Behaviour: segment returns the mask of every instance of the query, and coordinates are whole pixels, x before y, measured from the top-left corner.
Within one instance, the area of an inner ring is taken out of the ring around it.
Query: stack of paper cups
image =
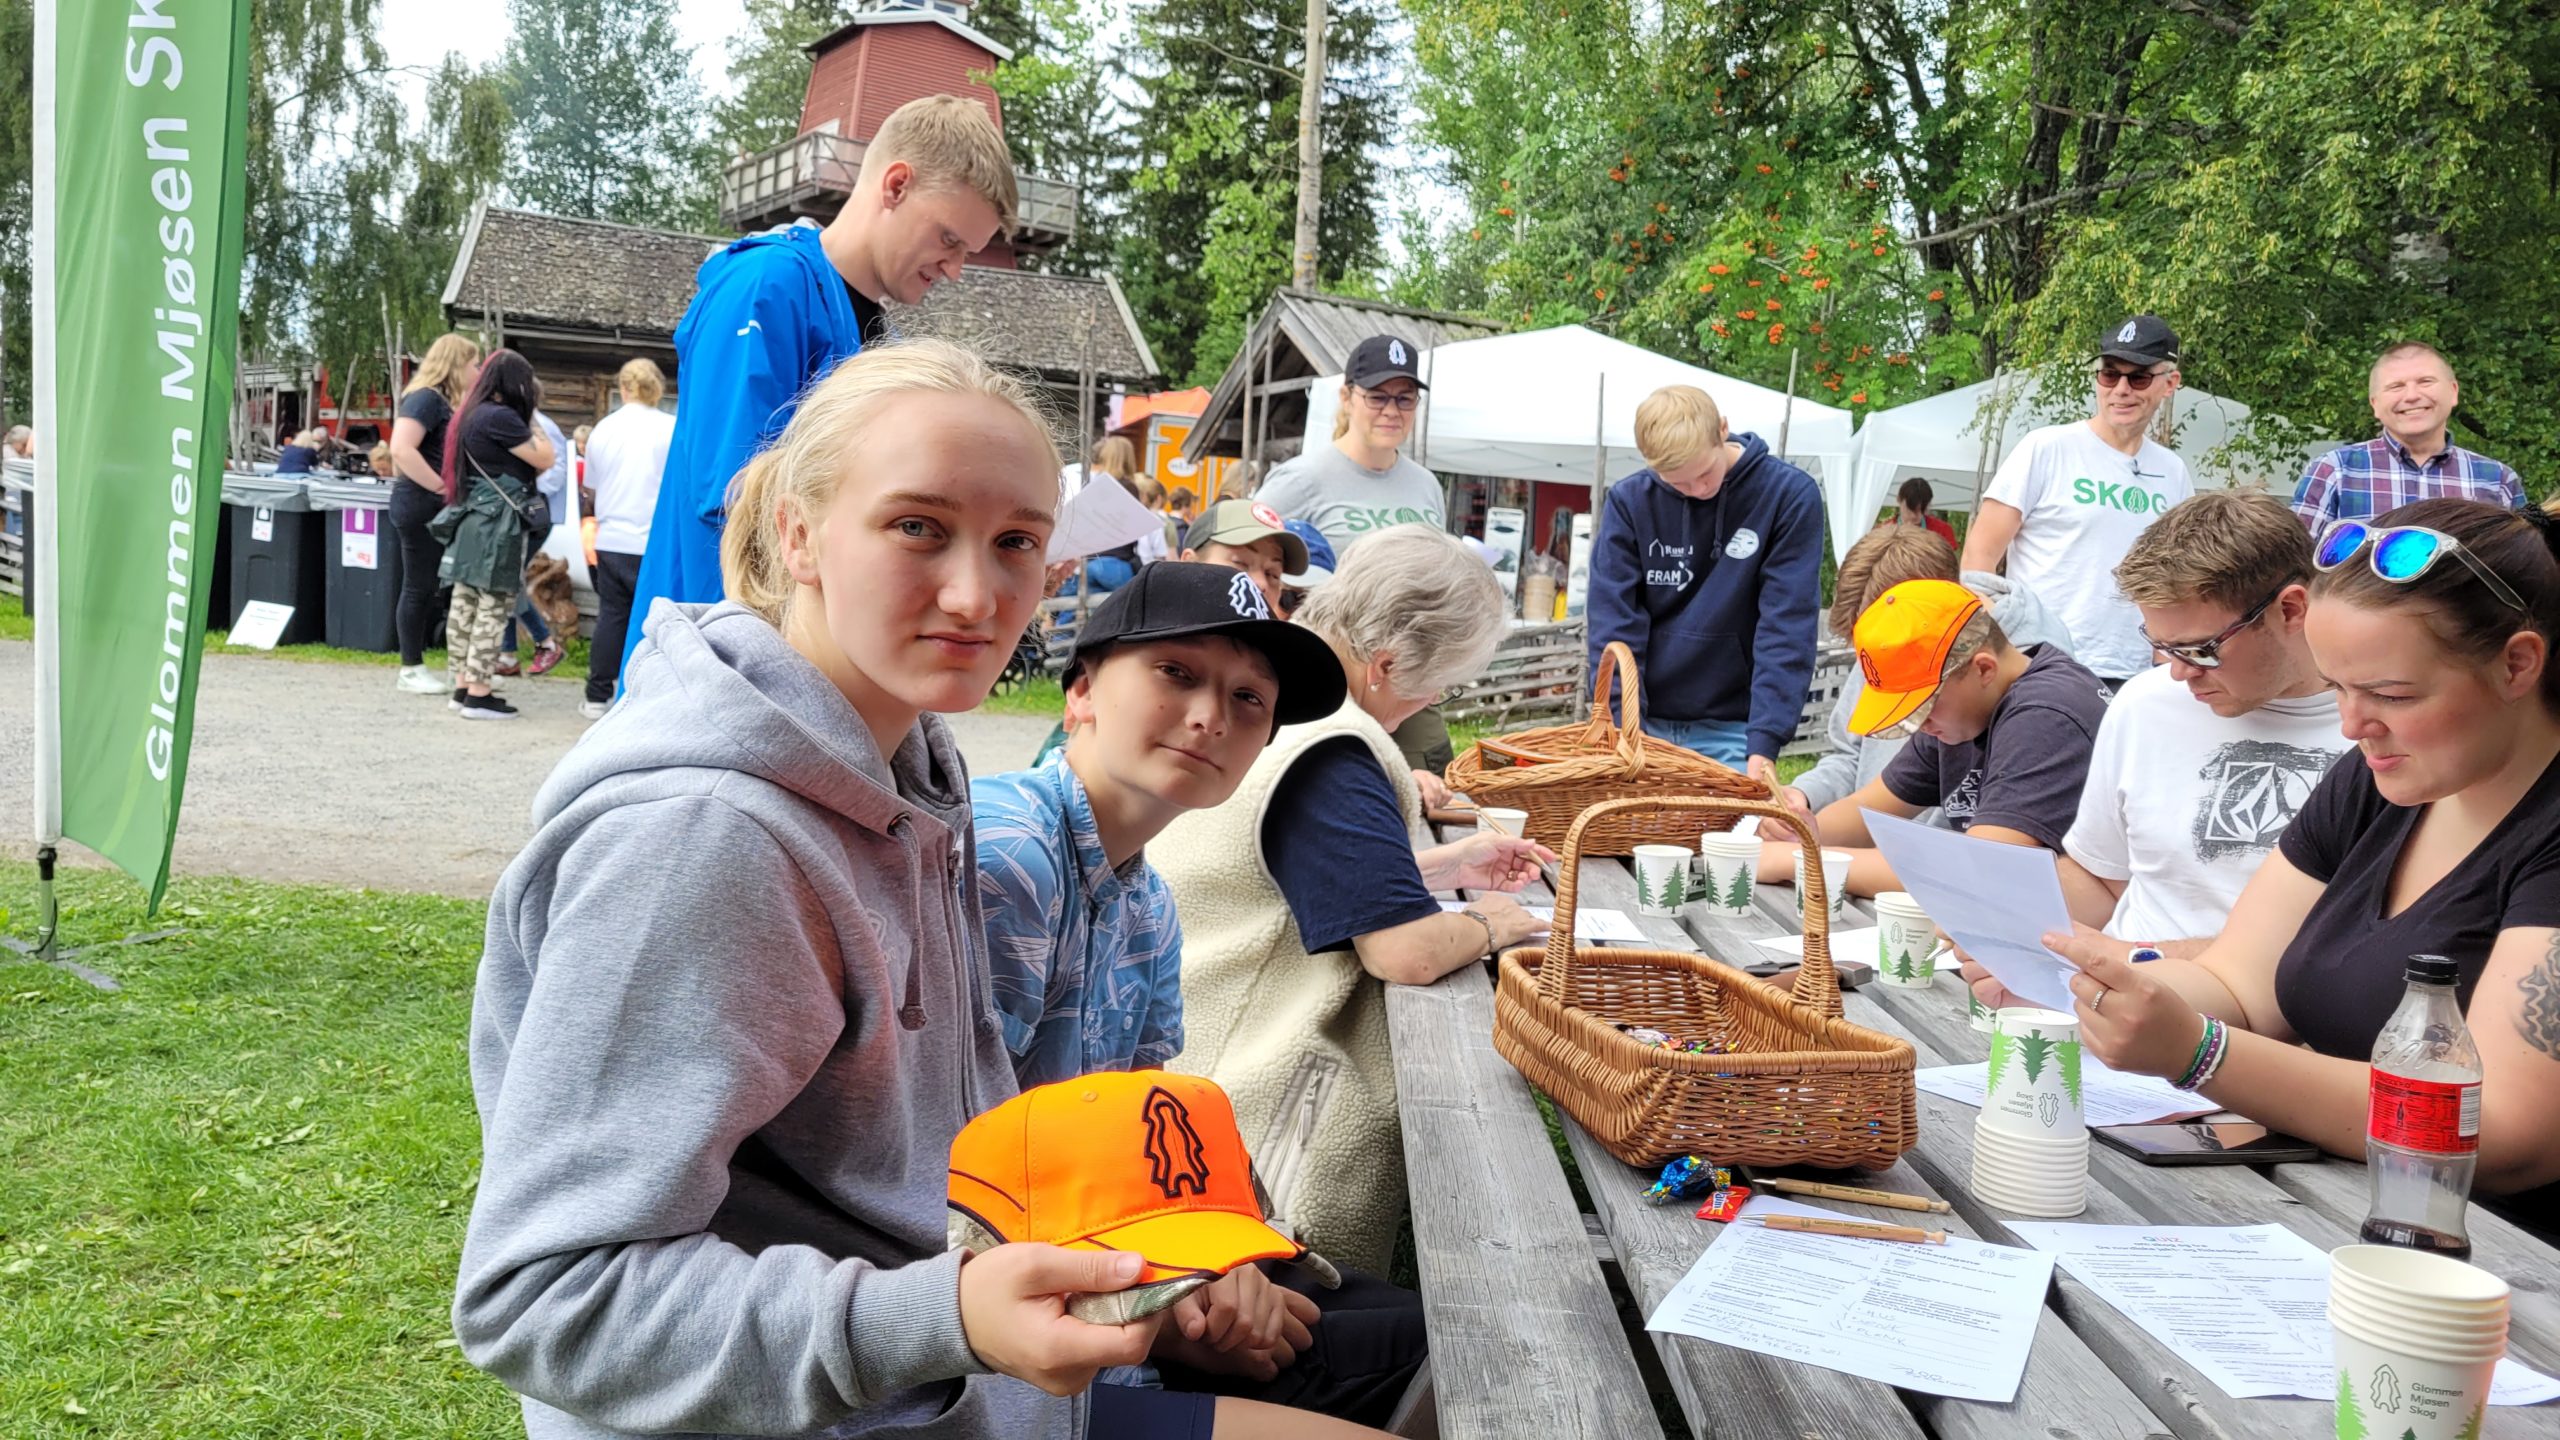
[[[2081,1099],[2081,1055],[2077,1020],[2069,1015],[2038,1009],[2012,1008],[1998,1011],[1992,1042],[1986,1099],[1975,1127],[1972,1190],[1983,1200],[2012,1214],[2045,1218],[2073,1217],[2085,1209],[2089,1142]]]
[[[1935,927],[1915,900],[1906,892],[1888,891],[1875,896],[1874,905],[1878,921],[1877,977],[1885,984],[1903,988],[1929,988],[1934,977]]]
[[[1850,851],[1825,849],[1820,852],[1822,873],[1827,894],[1829,918],[1837,919],[1847,899],[1847,884],[1853,857]],[[1806,890],[1803,852],[1799,849],[1795,862],[1795,882],[1800,894]]]
[[[1705,832],[1700,839],[1700,855],[1704,871],[1698,898],[1713,914],[1730,917],[1746,915],[1751,907],[1762,843],[1755,835],[1739,835],[1728,832]]]
[[[1527,811],[1518,809],[1479,807],[1477,811],[1476,834],[1497,833],[1517,838],[1525,838],[1528,820]]]
[[[2395,1440],[2452,1440],[2478,1436],[2494,1370],[2506,1349],[2510,1289],[2505,1281],[2470,1264],[2417,1250],[2353,1244],[2332,1252],[2329,1308],[2337,1370],[2335,1434],[2388,1436]]]

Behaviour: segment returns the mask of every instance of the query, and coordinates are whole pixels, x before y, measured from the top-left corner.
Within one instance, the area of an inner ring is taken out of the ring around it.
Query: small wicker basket
[[[1481,806],[1516,808],[1528,813],[1527,837],[1558,848],[1585,812],[1607,800],[1691,796],[1757,800],[1769,799],[1767,787],[1681,747],[1642,733],[1641,685],[1631,649],[1616,641],[1607,646],[1595,674],[1593,712],[1587,723],[1543,727],[1481,742],[1458,756],[1445,773],[1448,784]],[[1694,846],[1702,829],[1728,829],[1737,817],[1724,811],[1700,819],[1688,814],[1612,809],[1607,820],[1584,835],[1584,854],[1629,856],[1638,844],[1662,843]],[[1623,668],[1623,725],[1610,714],[1611,681]]]
[[[1917,1141],[1914,1050],[1910,1043],[1846,1022],[1828,942],[1824,881],[1810,828],[1778,805],[1706,797],[1596,804],[1575,822],[1563,850],[1553,927],[1545,949],[1519,948],[1500,956],[1496,999],[1495,1049],[1615,1156],[1648,1167],[1691,1153],[1729,1164],[1875,1169],[1888,1167]],[[1694,835],[1710,815],[1732,822],[1748,814],[1792,826],[1806,850],[1804,955],[1789,993],[1704,956],[1670,951],[1578,945],[1573,939],[1578,873],[1589,834],[1628,810],[1669,811]],[[1715,1054],[1648,1046],[1620,1031],[1619,1025],[1646,1027],[1719,1047]]]

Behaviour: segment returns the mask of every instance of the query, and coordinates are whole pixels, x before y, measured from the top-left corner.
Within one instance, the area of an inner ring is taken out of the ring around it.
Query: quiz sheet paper
[[[2214,1113],[2220,1108],[2155,1077],[2115,1072],[2084,1052],[2081,1063],[2082,1104],[2088,1126],[2132,1125]],[[1918,1089],[1977,1108],[1984,1105],[1987,1093],[1987,1064],[1975,1063],[1918,1069],[1915,1076]]]
[[[1967,837],[1862,809],[1870,833],[1901,884],[1937,926],[1990,971],[2015,997],[2066,1014],[2074,1008],[2067,982],[2077,969],[2044,947],[2040,937],[2051,930],[2068,934],[2073,926],[2050,851]]]
[[[1686,1335],[1933,1394],[2005,1404],[2016,1397],[2054,1262],[2050,1255],[1953,1236],[1942,1246],[1766,1230],[1748,1220],[1776,1214],[1852,1219],[1840,1212],[1755,1196],[1670,1292],[1646,1323],[1649,1330]]]
[[[2234,1397],[2294,1396],[2325,1401],[2335,1396],[2332,1337],[2327,1315],[2329,1257],[2310,1242],[2282,1226],[2224,1227],[2150,1227],[2011,1221],[2008,1228],[2026,1243],[2053,1255],[2068,1272],[2208,1379]],[[2496,1369],[2489,1403],[2501,1406],[2538,1404],[2560,1396],[2560,1384],[2508,1358]]]
[[[1650,946],[1659,945],[1620,910],[1578,906],[1576,913],[1576,938],[1580,941],[1595,944],[1613,942]],[[1553,906],[1523,905],[1522,909],[1544,924],[1552,926]],[[1445,899],[1440,902],[1442,910],[1453,913],[1464,910],[1469,901]]]

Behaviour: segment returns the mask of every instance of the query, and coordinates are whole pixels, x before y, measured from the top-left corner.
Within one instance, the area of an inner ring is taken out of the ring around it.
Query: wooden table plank
[[[1442,1437],[1660,1437],[1662,1432],[1611,1296],[1592,1255],[1581,1218],[1525,1080],[1492,1049],[1492,990],[1484,968],[1470,965],[1427,987],[1388,986],[1388,1017],[1395,1054],[1406,1169]]]
[[[2006,1405],[1899,1392],[1887,1385],[1686,1337],[1654,1336],[1692,1424],[1700,1434],[1794,1440],[1809,1434],[1827,1437],[1936,1435],[1951,1440],[2009,1440],[2022,1435],[2138,1438],[2165,1433],[2144,1404],[2050,1307],[2039,1316],[2036,1337],[2017,1397]],[[1616,1246],[1631,1288],[1649,1314],[1715,1237],[1712,1227],[1693,1218],[1690,1206],[1652,1208],[1639,1198],[1648,1177],[1616,1160],[1570,1121],[1566,1130],[1586,1185]],[[1632,876],[1621,864],[1587,864],[1580,885],[1598,902],[1613,905],[1633,894]],[[1853,1177],[1856,1183],[1907,1193],[1940,1195],[1908,1162]],[[1912,1224],[1910,1212],[1823,1201],[1860,1218]],[[1928,1219],[1959,1235],[1979,1233],[1961,1213]],[[1712,954],[1718,947],[1703,932],[1697,937]]]

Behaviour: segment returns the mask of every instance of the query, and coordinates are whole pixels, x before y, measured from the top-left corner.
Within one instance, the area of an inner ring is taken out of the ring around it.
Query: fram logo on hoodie
[[[1687,562],[1695,552],[1695,547],[1670,545],[1658,539],[1647,541],[1645,583],[1652,585],[1664,585],[1676,588],[1684,587],[1695,577]]]

